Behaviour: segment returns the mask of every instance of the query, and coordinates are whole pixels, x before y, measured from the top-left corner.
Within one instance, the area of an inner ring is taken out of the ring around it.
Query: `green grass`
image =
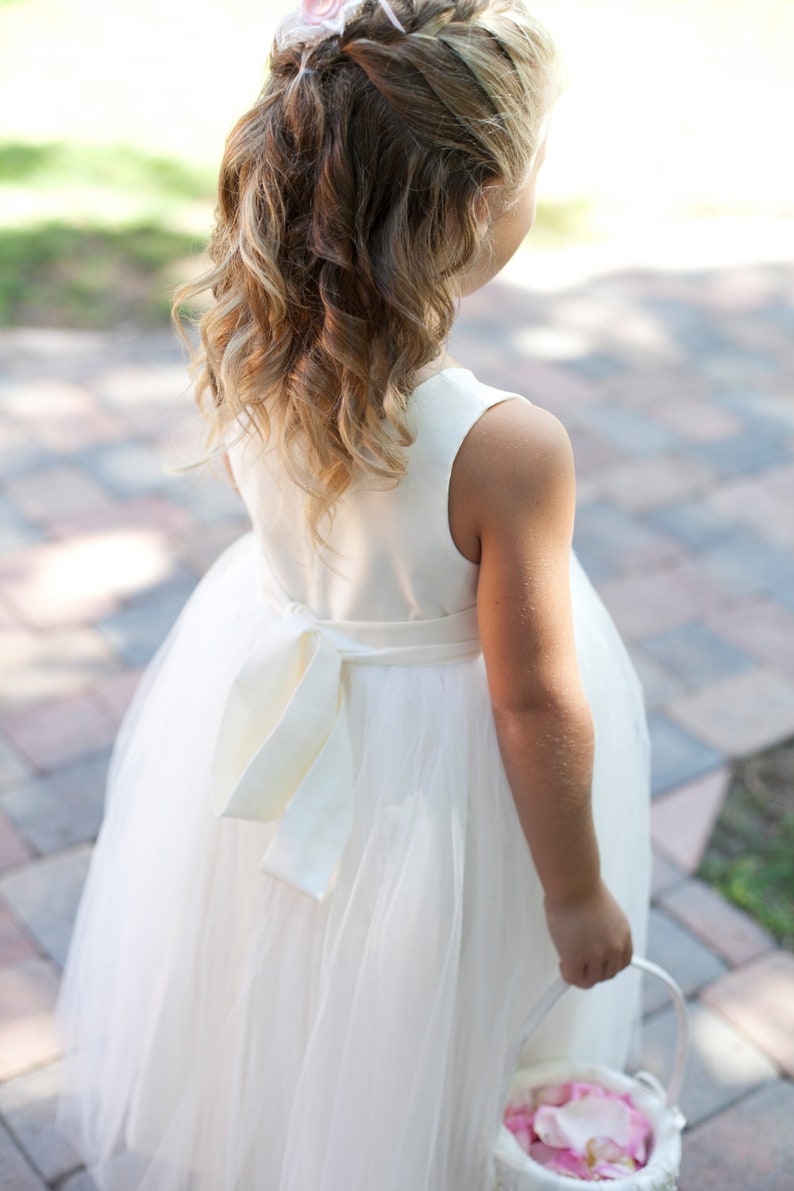
[[[63,223],[50,223],[29,229],[0,229],[0,323],[8,325],[31,325],[97,329],[110,328],[122,322],[134,322],[146,327],[166,323],[170,306],[170,294],[174,284],[185,277],[185,259],[199,248],[194,237],[156,226],[140,225],[119,229],[73,226]]]
[[[6,186],[22,184],[27,188],[41,190],[55,186],[86,185],[100,189],[104,187],[154,200],[162,204],[172,200],[194,201],[211,199],[215,182],[210,172],[177,160],[149,154],[125,145],[96,146],[64,142],[39,143],[11,142],[0,145],[0,183]]]
[[[600,239],[603,233],[599,229],[598,213],[594,203],[585,198],[551,201],[540,198],[538,204],[536,220],[531,233],[530,241],[533,248],[540,247],[556,248],[571,244],[592,242]]]
[[[730,791],[698,874],[735,904],[747,912],[772,934],[783,947],[794,951],[794,744],[794,740],[735,765]]]
[[[103,329],[129,320],[144,326],[163,324],[168,318],[171,291],[196,268],[192,260],[204,247],[211,224],[214,181],[211,173],[175,160],[149,155],[125,146],[98,147],[65,143],[29,144],[19,142],[0,145],[0,184],[4,188],[0,208],[0,323]]]

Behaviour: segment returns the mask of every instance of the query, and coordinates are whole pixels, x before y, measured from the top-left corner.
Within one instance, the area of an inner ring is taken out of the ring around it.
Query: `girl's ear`
[[[499,177],[490,177],[487,181],[482,183],[482,188],[474,203],[474,210],[477,218],[483,226],[483,230],[487,230],[492,223],[512,205],[512,195]]]
[[[504,193],[504,185],[499,178],[493,178],[485,181],[474,202],[474,214],[481,227],[483,233],[487,232],[493,220],[495,213],[501,209],[500,205],[503,201]]]

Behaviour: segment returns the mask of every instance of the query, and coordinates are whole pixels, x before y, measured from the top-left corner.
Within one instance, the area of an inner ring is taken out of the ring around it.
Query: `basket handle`
[[[667,986],[676,1011],[677,1027],[674,1055],[665,1092],[665,1102],[670,1108],[676,1105],[682,1087],[689,1043],[689,1021],[683,992],[675,980],[660,966],[644,958],[634,957],[631,961],[631,966],[645,973],[655,976]],[[518,1049],[519,1053],[524,1049],[550,1011],[571,986],[558,977],[541,997],[530,1014],[525,1024]]]

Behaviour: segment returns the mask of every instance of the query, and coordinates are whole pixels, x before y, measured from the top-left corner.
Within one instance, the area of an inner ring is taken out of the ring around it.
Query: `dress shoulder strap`
[[[474,425],[487,410],[507,400],[524,399],[518,394],[497,389],[478,381],[469,370],[462,368],[451,368],[440,372],[416,388],[414,396],[414,413],[420,454],[428,453],[432,456],[431,465],[444,473],[448,484],[454,462],[463,441]]]

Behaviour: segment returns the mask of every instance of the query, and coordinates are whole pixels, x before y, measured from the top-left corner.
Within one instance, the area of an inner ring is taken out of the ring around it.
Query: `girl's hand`
[[[546,914],[549,931],[560,959],[560,973],[567,983],[586,989],[601,981],[609,980],[630,963],[632,956],[632,940],[628,919],[603,882],[599,881],[593,891],[566,902],[553,902],[546,898]]]

